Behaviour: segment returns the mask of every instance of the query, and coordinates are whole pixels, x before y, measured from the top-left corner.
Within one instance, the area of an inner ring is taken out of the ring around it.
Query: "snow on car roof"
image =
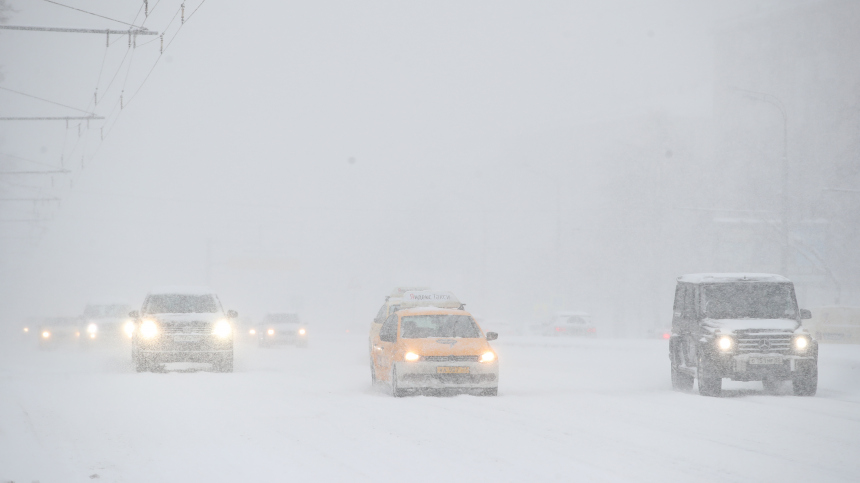
[[[450,292],[423,290],[425,291],[409,291],[403,294],[400,304],[401,308],[423,307],[436,308],[446,308],[457,309],[463,304]]]
[[[778,274],[755,273],[702,273],[698,274],[689,274],[678,277],[678,281],[690,283],[724,283],[744,281],[761,282],[791,282],[786,278]]]
[[[390,295],[391,298],[401,298],[406,292],[415,291],[427,291],[431,288],[427,286],[398,286],[393,289]]]
[[[163,286],[154,288],[149,291],[149,295],[158,294],[174,294],[197,295],[209,295],[214,293],[209,287],[201,286]]]

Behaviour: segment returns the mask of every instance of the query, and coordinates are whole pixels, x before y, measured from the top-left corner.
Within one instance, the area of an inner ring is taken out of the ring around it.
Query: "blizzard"
[[[306,350],[290,348],[262,349],[238,342],[235,374],[209,373],[204,366],[173,364],[163,373],[133,373],[126,351],[38,351],[25,345],[6,346],[0,358],[0,480],[5,481],[341,481],[469,481],[823,481],[857,481],[860,468],[860,356],[854,345],[821,345],[820,387],[816,398],[793,397],[789,384],[776,395],[764,395],[760,383],[725,382],[722,398],[708,398],[670,390],[667,342],[659,340],[562,340],[537,337],[502,337],[493,344],[501,359],[499,397],[456,396],[391,398],[385,386],[371,387],[364,336],[327,333]]]

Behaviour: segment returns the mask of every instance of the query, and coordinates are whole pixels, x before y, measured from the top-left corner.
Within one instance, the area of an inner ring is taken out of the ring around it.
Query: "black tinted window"
[[[464,338],[477,338],[481,337],[480,331],[472,318],[466,315],[433,314],[431,315],[419,315],[403,317],[401,323],[401,338],[434,338],[441,337]]]
[[[797,318],[797,309],[791,284],[765,283],[726,283],[710,285],[703,287],[701,306],[703,317],[715,319],[753,318],[767,319],[788,318],[793,319]]]

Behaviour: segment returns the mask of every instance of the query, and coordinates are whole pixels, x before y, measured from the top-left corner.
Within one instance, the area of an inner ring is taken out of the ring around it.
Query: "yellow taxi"
[[[415,393],[447,392],[451,391],[491,396],[497,395],[499,375],[498,356],[487,341],[496,340],[499,335],[493,332],[484,333],[469,312],[462,309],[462,305],[455,301],[457,308],[430,306],[424,301],[416,303],[407,303],[406,293],[400,310],[388,316],[381,328],[378,341],[373,347],[372,378],[374,382],[385,382],[390,386],[392,395],[399,397]],[[447,293],[418,292],[422,296],[439,296]],[[435,305],[444,305],[437,299]],[[457,300],[448,293],[451,299]]]
[[[385,302],[380,309],[371,324],[369,336],[369,351],[372,355],[372,348],[379,340],[379,332],[382,325],[389,315],[397,310],[404,294],[408,292],[423,291],[429,290],[429,287],[415,286],[399,286],[394,288],[389,296],[387,296]]]

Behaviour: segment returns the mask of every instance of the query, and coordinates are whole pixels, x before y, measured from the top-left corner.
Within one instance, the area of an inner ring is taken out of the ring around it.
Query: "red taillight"
[[[670,333],[666,332],[667,333],[663,333],[662,336],[663,339],[666,340],[670,339],[671,335]]]
[[[562,332],[566,330],[562,327],[555,327],[555,330],[558,332]]]
[[[589,333],[596,333],[596,328],[591,327],[593,328],[588,328],[587,331]]]

